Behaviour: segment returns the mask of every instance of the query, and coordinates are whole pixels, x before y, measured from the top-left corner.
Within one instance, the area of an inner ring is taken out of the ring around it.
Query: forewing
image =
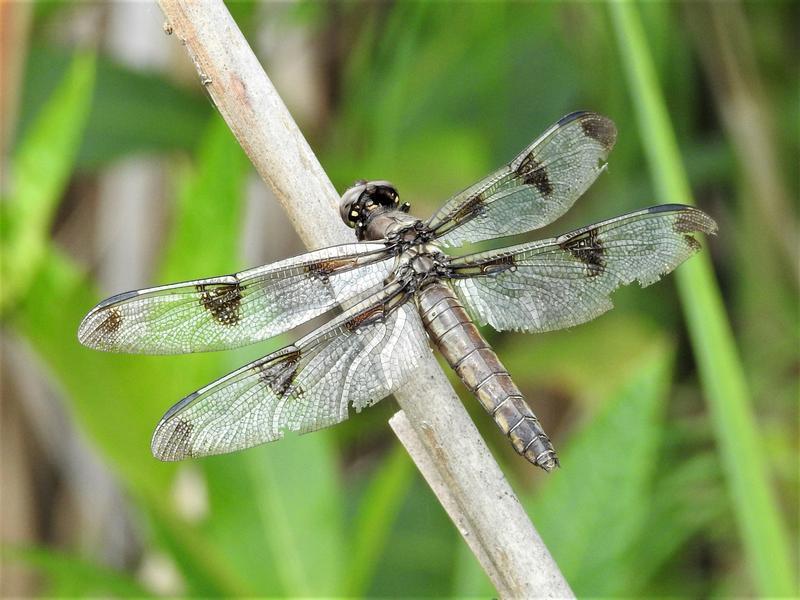
[[[153,354],[187,353],[232,348],[262,340],[288,330],[373,287],[380,286],[393,267],[394,251],[382,243],[362,243],[330,247],[276,263],[226,276],[169,285],[120,294],[102,302],[89,312],[79,327],[78,338],[85,346],[107,351]]]
[[[620,286],[638,280],[643,287],[653,283],[680,264],[701,247],[691,233],[716,233],[716,223],[699,209],[680,205],[662,205],[635,212],[582,228],[556,238],[458,258],[451,261],[453,284],[459,297],[476,320],[500,330],[543,332],[572,326],[588,321],[612,308],[610,293]]]
[[[155,430],[152,445],[153,456],[166,461],[231,452],[281,438],[285,431],[309,432],[343,421],[348,417],[348,407],[351,403],[357,410],[374,403],[393,392],[408,379],[429,349],[425,332],[413,302],[408,302],[400,286],[391,286],[345,312],[329,323],[294,344],[250,364],[190,395],[167,412]]]
[[[616,141],[616,127],[610,119],[592,112],[575,112],[561,119],[507,165],[455,196],[430,218],[426,225],[434,232],[436,241],[446,247],[522,233],[542,227],[563,215],[588,188],[604,169],[607,158]]]

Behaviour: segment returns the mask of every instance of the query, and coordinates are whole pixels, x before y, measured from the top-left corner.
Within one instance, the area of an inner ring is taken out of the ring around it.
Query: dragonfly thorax
[[[420,289],[428,282],[441,277],[446,267],[447,258],[442,252],[437,245],[430,243],[412,245],[398,256],[396,265],[394,270],[397,278],[404,280],[414,289]]]

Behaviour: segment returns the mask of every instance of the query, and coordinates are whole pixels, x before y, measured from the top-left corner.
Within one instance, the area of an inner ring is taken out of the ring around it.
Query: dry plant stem
[[[432,355],[419,369],[417,378],[395,395],[407,418],[399,417],[397,433],[432,486],[451,517],[467,540],[500,595],[511,598],[533,597],[573,597],[572,592]],[[271,186],[305,244],[310,248],[353,242],[353,232],[339,220],[337,193],[221,0],[158,0],[167,20],[164,30],[175,35],[184,44],[211,98],[264,180]]]
[[[498,540],[498,536],[482,522],[476,523],[472,518],[478,511],[497,512],[500,519],[504,518],[503,510],[523,511],[484,443],[455,448],[437,445],[426,438],[439,427],[447,427],[450,421],[435,422],[434,419],[448,419],[448,389],[430,390],[433,380],[427,385],[422,377],[410,384],[423,394],[428,392],[430,403],[440,404],[431,411],[421,403],[414,404],[416,410],[424,410],[420,428],[412,426],[408,410],[400,410],[390,420],[390,425],[419,469],[502,597],[511,598],[542,596],[573,598],[572,593],[545,546],[532,526],[511,529],[504,534],[505,542]],[[467,497],[454,491],[460,489],[465,477],[473,480],[473,489],[489,490],[493,493],[474,493]],[[451,467],[462,460],[475,467],[465,472],[452,472]],[[464,425],[468,431],[467,436],[479,435],[473,424],[465,414]],[[500,543],[508,543],[510,548],[523,548],[522,557],[516,551],[496,546]],[[457,457],[445,457],[449,450],[459,452]],[[478,466],[491,463],[495,468],[485,469]],[[473,504],[466,510],[462,505],[465,501]],[[445,378],[442,384],[453,392]],[[550,570],[541,566],[551,564]],[[496,498],[492,494],[504,494]]]

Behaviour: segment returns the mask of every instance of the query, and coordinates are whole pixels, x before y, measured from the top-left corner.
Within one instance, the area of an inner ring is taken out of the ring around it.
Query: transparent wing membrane
[[[276,263],[231,275],[163,286],[120,294],[97,305],[82,321],[77,335],[85,346],[107,351],[153,354],[172,354],[227,349],[263,340],[288,330],[331,309],[339,303],[381,285],[394,265],[394,252],[383,243],[363,243],[330,247]]]
[[[563,215],[588,188],[605,168],[605,162],[616,141],[616,128],[611,120],[595,113],[577,112],[564,117],[508,164],[454,197],[429,219],[427,226],[434,232],[436,242],[446,246],[453,246],[521,233],[542,227]]]
[[[426,336],[414,303],[410,302],[400,286],[390,285],[379,293],[350,309],[294,344],[254,362],[192,394],[174,406],[162,419],[153,435],[152,452],[157,458],[168,461],[235,451],[280,438],[285,431],[308,432],[337,423],[347,418],[349,404],[359,410],[389,395],[407,380],[429,349]]]
[[[450,199],[426,223],[404,213],[408,205],[399,208],[396,191],[388,182],[359,182],[342,196],[342,214],[364,239],[387,238],[381,241],[335,246],[235,274],[127,292],[102,301],[86,315],[78,330],[80,343],[104,351],[157,354],[187,353],[232,348],[273,337],[339,306],[342,312],[298,341],[249,364],[192,393],[173,406],[158,423],[152,438],[152,454],[164,462],[232,452],[281,438],[287,432],[306,433],[346,420],[351,406],[359,411],[394,392],[410,378],[429,351],[427,328],[436,345],[522,455],[548,471],[558,464],[554,448],[507,372],[469,319],[498,329],[541,332],[575,326],[610,310],[613,290],[635,281],[648,286],[689,258],[701,246],[693,234],[715,234],[716,222],[697,208],[673,204],[647,208],[581,228],[554,238],[453,258],[439,249],[518,234],[545,226],[564,214],[600,175],[617,138],[614,122],[596,113],[578,112],[565,116],[505,166]]]
[[[460,257],[451,261],[452,283],[459,297],[475,319],[496,329],[541,332],[574,326],[592,319],[612,308],[610,293],[620,286],[638,280],[642,286],[647,286],[675,268],[701,247],[691,233],[715,233],[717,224],[707,215],[696,208],[679,205],[663,205],[646,209],[587,226],[556,238]]]

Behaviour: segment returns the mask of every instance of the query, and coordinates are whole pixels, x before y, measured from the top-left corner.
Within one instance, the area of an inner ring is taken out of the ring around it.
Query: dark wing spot
[[[516,170],[517,175],[525,184],[535,186],[543,196],[547,196],[553,192],[553,186],[549,179],[546,168],[529,153],[523,160]]]
[[[652,207],[647,210],[652,213],[671,212],[675,213],[675,219],[673,222],[673,230],[677,233],[686,233],[701,232],[707,234],[716,234],[718,228],[716,223],[709,215],[698,209],[690,206],[677,204],[666,204]]]
[[[601,242],[598,237],[598,230],[595,228],[587,231],[560,244],[560,247],[585,265],[589,276],[594,277],[602,273],[605,268],[604,249]]]
[[[122,315],[118,308],[110,308],[107,312],[106,318],[97,326],[97,334],[101,337],[107,337],[111,336],[119,330],[123,321]]]
[[[452,215],[452,220],[459,223],[466,219],[477,215],[483,212],[484,208],[485,208],[482,194],[478,194],[469,198],[461,205],[456,213]]]
[[[112,307],[105,310],[102,310],[88,318],[81,324],[78,335],[79,341],[83,344],[93,348],[109,349],[114,347],[118,337],[118,333],[122,327],[123,319],[122,312],[116,307]]]
[[[326,284],[330,275],[337,272],[347,270],[355,266],[357,261],[350,259],[342,259],[338,260],[333,259],[318,261],[310,264],[305,267],[305,271],[314,277],[319,279]]]
[[[284,356],[278,361],[265,363],[257,366],[260,381],[268,386],[273,393],[278,397],[282,397],[289,389],[297,373],[297,365],[301,355],[300,351],[298,350],[288,355]]]
[[[516,263],[513,255],[507,255],[501,256],[485,262],[480,265],[481,273],[488,275],[493,275],[510,270],[512,271],[516,269]]]
[[[232,326],[237,324],[241,317],[240,312],[242,296],[239,284],[215,285],[208,290],[209,286],[201,284],[197,286],[197,290],[200,294],[200,303],[204,308],[210,312],[215,320],[222,325],[227,326]]]
[[[686,210],[677,214],[677,215],[673,224],[673,230],[677,233],[689,233],[697,231],[704,231],[702,220],[698,218],[697,211],[691,210]]]
[[[382,320],[385,316],[383,304],[377,304],[366,309],[353,317],[344,323],[344,327],[349,331],[353,331],[360,327]]]
[[[617,135],[616,127],[612,121],[599,115],[593,115],[581,120],[581,127],[585,135],[597,141],[607,152],[611,150],[615,144]]]

